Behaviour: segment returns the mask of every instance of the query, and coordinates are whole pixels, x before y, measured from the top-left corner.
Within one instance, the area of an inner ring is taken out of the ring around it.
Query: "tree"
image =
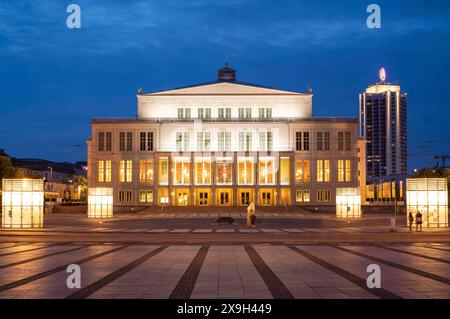
[[[8,157],[0,156],[0,179],[5,178],[13,178],[17,177],[18,172],[17,171],[13,166],[10,159]]]
[[[423,168],[419,170],[413,174],[412,175],[413,178],[446,178],[447,180],[448,185],[448,189],[450,189],[450,169],[442,167],[438,167],[440,168]],[[449,193],[449,199],[450,197],[450,191]]]

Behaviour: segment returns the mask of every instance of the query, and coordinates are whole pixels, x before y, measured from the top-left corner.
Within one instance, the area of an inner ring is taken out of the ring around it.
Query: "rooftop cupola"
[[[217,80],[220,81],[236,81],[236,70],[233,69],[228,67],[228,62],[226,62],[224,67],[218,70],[217,73]]]

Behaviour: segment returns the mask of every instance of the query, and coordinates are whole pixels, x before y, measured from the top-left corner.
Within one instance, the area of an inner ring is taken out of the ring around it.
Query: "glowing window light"
[[[44,199],[44,181],[41,179],[3,179],[2,184],[2,227],[7,228],[43,228]]]
[[[448,227],[448,190],[446,178],[414,178],[410,179],[407,179],[406,183],[407,195],[406,193],[407,211],[407,216],[412,211],[414,218],[419,210],[422,214],[423,228],[435,228]]]
[[[88,188],[88,218],[113,218],[113,188]]]
[[[359,188],[336,188],[336,218],[361,218],[361,201],[360,192]]]

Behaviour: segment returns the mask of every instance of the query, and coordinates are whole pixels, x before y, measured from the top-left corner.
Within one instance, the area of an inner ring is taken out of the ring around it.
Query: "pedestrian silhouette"
[[[414,217],[411,211],[410,210],[408,217],[409,226],[409,230],[412,231],[412,226],[414,221]]]
[[[422,215],[419,210],[416,214],[416,231],[419,231],[419,227],[421,232],[422,230]]]

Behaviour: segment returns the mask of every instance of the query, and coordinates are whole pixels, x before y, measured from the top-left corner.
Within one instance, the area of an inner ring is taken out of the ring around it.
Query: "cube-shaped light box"
[[[39,228],[43,227],[44,204],[44,181],[41,179],[2,179],[2,228]]]

